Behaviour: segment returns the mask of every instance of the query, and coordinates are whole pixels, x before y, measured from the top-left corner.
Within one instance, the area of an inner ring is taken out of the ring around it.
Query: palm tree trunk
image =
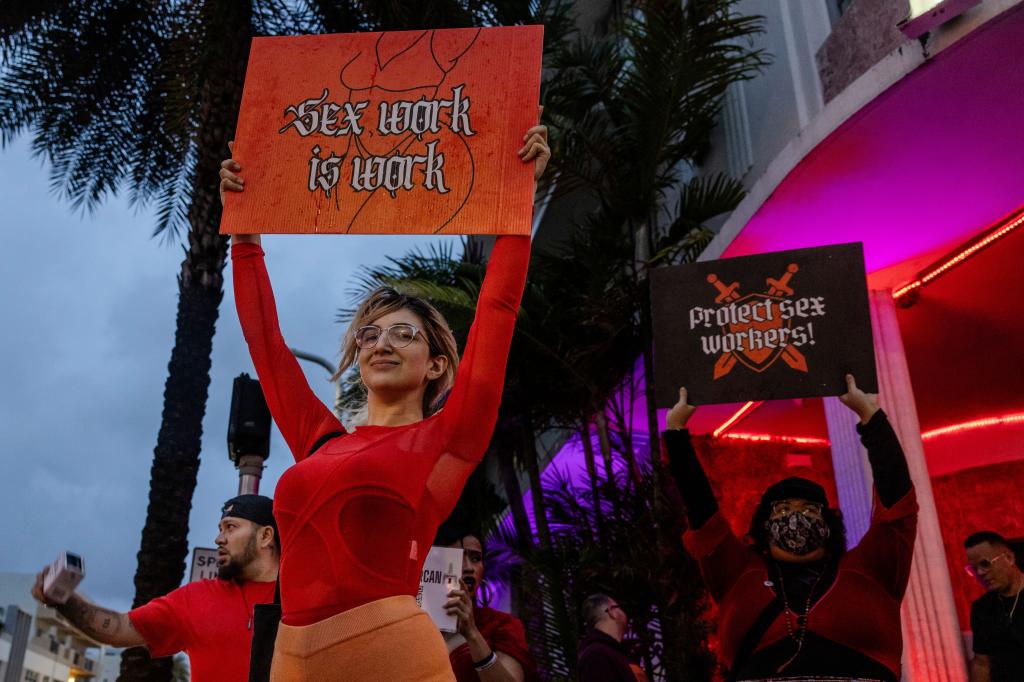
[[[653,250],[652,245],[657,223],[654,215],[648,218],[648,229],[634,233],[638,239],[644,268],[638,272],[641,278],[641,338],[643,353],[645,406],[647,418],[649,449],[654,494],[652,502],[655,518],[664,519],[669,510],[665,509],[661,494],[663,474],[660,453],[660,436],[655,398],[656,379],[653,362],[653,327],[650,292],[650,273],[646,264]],[[666,523],[659,523],[657,530],[657,550],[662,557],[673,551],[680,551]],[[660,617],[662,642],[678,642],[678,625],[673,618]],[[685,673],[676,656],[667,656],[664,665],[667,679],[677,679]],[[665,614],[667,610],[659,590],[658,614]],[[692,605],[688,604],[685,612],[693,612]]]
[[[562,640],[561,648],[565,664],[573,675],[575,674],[576,660],[575,652],[577,643],[571,634],[574,630],[571,620],[570,610],[565,600],[569,595],[559,563],[552,560],[553,546],[547,515],[547,506],[544,499],[540,469],[536,449],[536,432],[526,420],[522,428],[523,448],[523,460],[529,476],[534,512],[534,516],[539,544],[537,551],[540,561],[536,562],[543,570],[550,590],[551,608],[554,621],[552,625]]]
[[[221,34],[228,49],[216,59],[208,60],[200,119],[201,133],[189,215],[188,247],[178,280],[179,292],[175,337],[165,385],[162,419],[152,463],[149,502],[138,558],[133,606],[140,606],[175,589],[182,583],[188,551],[188,523],[199,464],[203,423],[210,379],[212,342],[223,292],[223,272],[227,251],[227,239],[217,233],[221,209],[218,196],[219,161],[224,157],[237,117],[251,37],[251,4],[210,2],[203,11],[209,15],[207,29]],[[124,652],[119,680],[130,682],[167,682],[172,676],[172,658],[150,659],[144,647]],[[210,519],[210,530],[214,529],[215,519]]]
[[[599,491],[599,481],[596,466],[595,455],[591,438],[590,420],[585,417],[581,421],[580,434],[585,456],[585,460],[592,497],[592,505],[597,531],[598,546],[604,546],[605,539],[604,522],[601,506],[601,497]]]
[[[603,459],[606,477],[607,495],[612,500],[613,514],[615,518],[622,518],[622,506],[621,501],[623,496],[615,492],[615,479],[611,446],[608,430],[607,418],[602,408],[595,416],[595,424],[599,439],[599,445]]]
[[[533,534],[523,500],[523,496],[519,480],[518,473],[515,468],[513,454],[507,444],[508,434],[498,434],[492,441],[498,460],[502,483],[511,512],[517,541],[517,552],[522,554],[530,550],[535,546]]]

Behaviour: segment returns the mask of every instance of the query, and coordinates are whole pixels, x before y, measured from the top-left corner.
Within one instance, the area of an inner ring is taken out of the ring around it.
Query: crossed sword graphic
[[[767,295],[775,297],[782,296],[791,296],[795,293],[789,284],[792,277],[799,269],[797,264],[791,263],[784,274],[777,279],[769,277],[765,280],[768,287]],[[717,275],[713,273],[707,276],[707,281],[716,287],[719,292],[715,299],[715,303],[720,305],[734,302],[740,298],[738,281],[728,285],[718,279]],[[787,344],[781,351],[781,356],[788,366],[799,371],[808,372],[808,367],[805,356],[797,349]],[[730,372],[737,362],[736,351],[730,351],[722,355],[714,365],[714,379],[716,380]]]

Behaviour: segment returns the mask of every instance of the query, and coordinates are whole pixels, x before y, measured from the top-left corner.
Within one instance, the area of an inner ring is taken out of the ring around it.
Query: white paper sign
[[[218,574],[217,549],[195,547],[193,551],[193,557],[190,577],[189,582],[194,582],[200,580],[217,578]]]
[[[448,598],[449,591],[457,589],[462,570],[464,549],[458,548],[448,548],[435,546],[430,549],[424,564],[416,603],[427,613],[442,632],[453,633],[457,631],[457,618],[447,614],[443,607]]]

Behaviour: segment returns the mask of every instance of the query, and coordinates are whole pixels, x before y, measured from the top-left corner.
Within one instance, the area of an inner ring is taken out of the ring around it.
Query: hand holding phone
[[[43,594],[47,604],[64,604],[84,578],[84,562],[80,555],[64,550],[49,567],[44,576],[43,583]]]

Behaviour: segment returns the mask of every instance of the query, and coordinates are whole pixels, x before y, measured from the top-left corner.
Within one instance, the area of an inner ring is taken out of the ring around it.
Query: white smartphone
[[[54,604],[64,604],[84,578],[84,562],[80,555],[64,550],[51,565],[44,579],[43,592],[48,602]]]

